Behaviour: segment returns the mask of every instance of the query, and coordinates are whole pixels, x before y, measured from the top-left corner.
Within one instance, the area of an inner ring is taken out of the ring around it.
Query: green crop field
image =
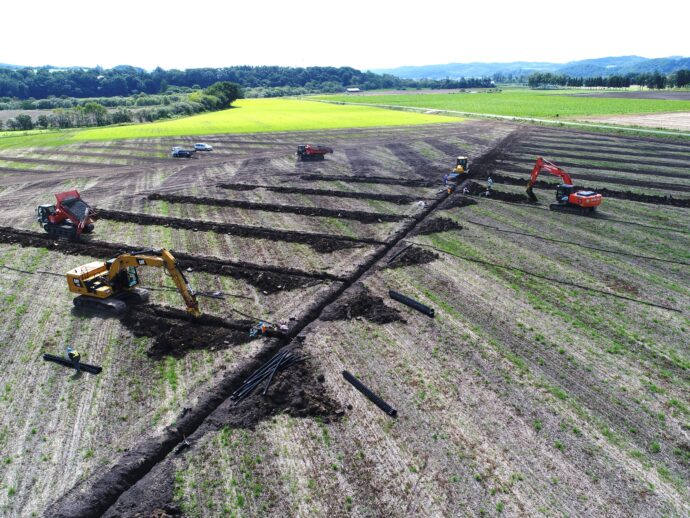
[[[8,132],[0,134],[0,148],[47,146],[60,145],[84,141],[101,141],[119,139],[146,138],[191,135],[332,129],[385,126],[394,126],[451,122],[457,122],[459,118],[387,110],[373,107],[345,106],[285,99],[249,99],[236,101],[236,106],[231,109],[161,122],[43,133],[28,132],[17,137]]]
[[[631,114],[667,112],[690,112],[690,101],[586,97],[570,95],[574,91],[536,91],[521,89],[516,89],[493,93],[484,93],[376,95],[357,96],[347,95],[319,96],[318,99],[344,102],[411,107],[468,112],[473,113],[546,118],[584,116]]]

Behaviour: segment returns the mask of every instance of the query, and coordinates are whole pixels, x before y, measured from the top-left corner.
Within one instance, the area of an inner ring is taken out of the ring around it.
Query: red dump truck
[[[333,153],[333,149],[329,147],[320,145],[303,144],[298,146],[296,153],[299,159],[303,161],[314,160],[324,160],[326,154]]]

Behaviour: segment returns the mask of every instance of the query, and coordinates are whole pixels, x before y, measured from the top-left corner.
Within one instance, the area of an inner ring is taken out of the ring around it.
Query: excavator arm
[[[536,161],[529,180],[526,191],[531,201],[536,202],[537,200],[536,196],[533,191],[533,187],[536,183],[539,175],[542,170],[545,170],[550,173],[561,178],[563,185],[573,185],[572,180],[569,174],[554,164],[540,157],[538,157]]]
[[[178,265],[176,260],[166,248],[159,251],[149,251],[129,253],[123,254],[109,261],[108,278],[111,282],[115,281],[122,271],[131,267],[136,268],[144,266],[164,268],[172,278],[187,307],[187,311],[192,315],[196,317],[200,316],[199,304],[195,294],[184,274]]]

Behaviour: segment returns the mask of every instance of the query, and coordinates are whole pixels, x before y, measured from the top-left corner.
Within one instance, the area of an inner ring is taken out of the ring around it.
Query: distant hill
[[[671,73],[681,69],[690,69],[690,58],[678,56],[652,59],[636,56],[619,56],[574,61],[562,64],[546,62],[472,63],[453,63],[442,65],[408,66],[389,69],[376,69],[371,72],[389,74],[403,78],[418,79],[449,79],[492,76],[499,73],[506,75],[528,75],[534,72],[543,72],[560,73],[580,77],[608,76],[616,74],[638,73],[659,71],[664,74]]]

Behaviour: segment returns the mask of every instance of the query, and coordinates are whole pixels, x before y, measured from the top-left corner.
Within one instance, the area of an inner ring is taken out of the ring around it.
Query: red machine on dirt
[[[298,146],[296,154],[302,161],[313,160],[324,160],[326,154],[333,153],[333,149],[329,147],[318,145],[303,144]]]
[[[527,186],[527,194],[531,201],[537,202],[537,198],[533,191],[533,188],[541,171],[545,170],[552,174],[561,177],[562,183],[556,187],[556,203],[550,204],[549,208],[555,211],[581,213],[589,213],[602,203],[602,195],[592,191],[575,191],[575,187],[569,174],[554,164],[539,156],[532,171],[530,180]]]
[[[37,220],[49,234],[61,237],[78,240],[82,233],[91,233],[94,228],[93,222],[97,219],[97,214],[80,196],[78,190],[73,190],[55,194],[57,201],[55,205],[46,204],[37,206]]]

